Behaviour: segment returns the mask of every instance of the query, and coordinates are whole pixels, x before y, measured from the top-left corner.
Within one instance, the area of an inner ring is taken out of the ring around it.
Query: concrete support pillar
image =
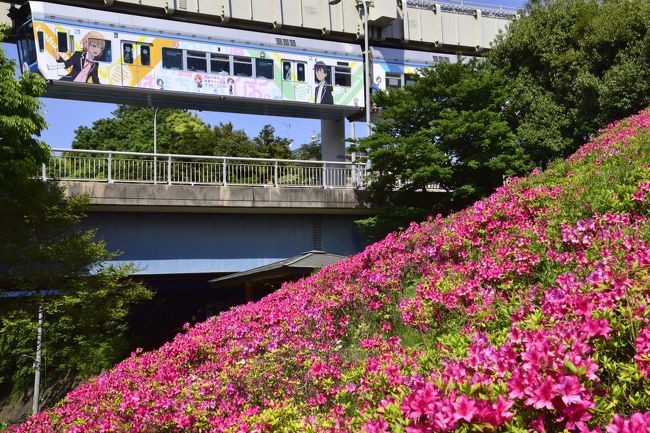
[[[321,149],[323,161],[345,162],[345,119],[333,120],[329,120],[321,119]],[[325,188],[345,186],[346,178],[346,174],[343,166],[336,164],[324,164],[323,171],[323,185]]]
[[[321,143],[322,159],[326,161],[345,162],[345,119],[333,120],[329,120],[321,119]]]

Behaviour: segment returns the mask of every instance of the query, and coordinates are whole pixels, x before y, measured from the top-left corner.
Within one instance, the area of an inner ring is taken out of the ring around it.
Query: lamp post
[[[369,136],[371,134],[370,117],[371,108],[370,91],[370,82],[369,46],[368,23],[368,5],[372,0],[357,0],[357,3],[362,5],[363,9],[364,29],[364,71],[365,77],[364,81],[365,93],[365,108],[367,132]],[[335,5],[341,2],[343,0],[330,0],[329,5]]]
[[[156,107],[154,110],[154,120],[153,143],[154,163],[153,170],[153,174],[154,184],[157,183],[157,127],[157,115],[159,108],[160,107]]]
[[[41,371],[42,349],[43,325],[43,318],[44,312],[43,305],[40,303],[38,311],[38,318],[37,341],[36,352],[33,365],[35,370],[33,395],[32,410],[32,414],[35,415],[38,413],[40,404],[40,391]]]

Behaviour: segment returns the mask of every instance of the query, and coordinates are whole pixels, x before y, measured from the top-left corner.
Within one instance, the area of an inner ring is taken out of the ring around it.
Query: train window
[[[122,51],[123,63],[126,64],[132,64],[134,60],[133,49],[133,44],[131,43],[123,43],[122,46]]]
[[[211,73],[216,74],[230,75],[230,60],[229,55],[217,54],[211,53]]]
[[[38,44],[38,48],[40,52],[43,52],[44,50],[44,35],[43,31],[39,31],[37,32]]]
[[[182,50],[170,48],[162,48],[162,58],[163,68],[170,69],[176,69],[181,70],[183,69],[183,65]]]
[[[186,51],[186,62],[187,70],[194,71],[198,71],[207,72],[207,62],[206,53],[197,51]]]
[[[386,87],[387,89],[392,88],[401,88],[402,86],[402,78],[401,74],[394,74],[396,73],[391,74],[387,73],[386,76]]]
[[[257,58],[256,61],[256,77],[261,78],[274,79],[274,72],[273,70],[274,64],[273,60],[269,59],[261,59]]]
[[[140,64],[144,66],[148,66],[151,64],[150,45],[142,44],[144,45],[140,45]]]
[[[63,32],[57,32],[57,42],[58,52],[68,52],[68,37],[67,33]]]
[[[234,56],[234,60],[233,64],[234,68],[233,73],[235,76],[250,77],[252,76],[252,59],[248,57],[238,56]]]
[[[33,27],[31,21],[26,22],[19,30],[17,36],[17,44],[21,61],[30,65],[37,60],[36,44],[34,38]]]
[[[404,82],[405,86],[407,86],[412,85],[416,83],[416,75],[412,74],[404,74]]]
[[[306,68],[306,64],[304,63],[297,63],[297,81],[302,82],[304,82],[306,77],[306,72],[305,74]]]
[[[351,87],[351,68],[347,67],[337,66],[335,68],[335,84],[340,86]]]
[[[287,80],[291,80],[291,62],[287,61],[284,61],[283,64],[283,79],[289,81]]]

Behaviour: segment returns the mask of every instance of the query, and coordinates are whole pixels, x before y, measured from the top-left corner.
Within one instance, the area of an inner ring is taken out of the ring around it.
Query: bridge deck
[[[89,199],[89,211],[136,212],[224,213],[322,214],[359,215],[375,213],[367,202],[368,195],[366,191],[350,189],[253,187],[243,186],[204,186],[153,184],[130,184],[64,181],[60,182],[69,195],[87,195]]]

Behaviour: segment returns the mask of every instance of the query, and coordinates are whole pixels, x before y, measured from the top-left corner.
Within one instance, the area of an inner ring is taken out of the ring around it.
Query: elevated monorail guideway
[[[280,35],[177,20],[29,0],[20,9],[13,7],[9,12],[14,24],[20,62],[23,70],[41,74],[48,82],[47,96],[92,101],[292,117],[322,119],[323,156],[328,160],[344,159],[344,119],[362,118],[367,104],[364,85],[380,90],[406,85],[419,69],[441,62],[457,62],[457,56],[451,53],[408,50],[375,45],[370,47],[371,60],[365,68],[362,48],[359,43]],[[261,3],[284,6],[288,0],[270,0],[266,2],[250,2],[250,6]],[[390,0],[363,0],[377,8]],[[229,2],[232,12],[247,1]],[[373,23],[385,23],[376,11]],[[311,0],[293,0],[304,5]],[[411,28],[416,22],[407,17]],[[479,10],[472,19],[481,18]],[[435,4],[432,13],[441,9]],[[351,0],[339,4],[353,5]],[[366,69],[371,76],[363,77]],[[480,48],[485,38],[474,48]],[[158,4],[154,0],[146,4]]]

